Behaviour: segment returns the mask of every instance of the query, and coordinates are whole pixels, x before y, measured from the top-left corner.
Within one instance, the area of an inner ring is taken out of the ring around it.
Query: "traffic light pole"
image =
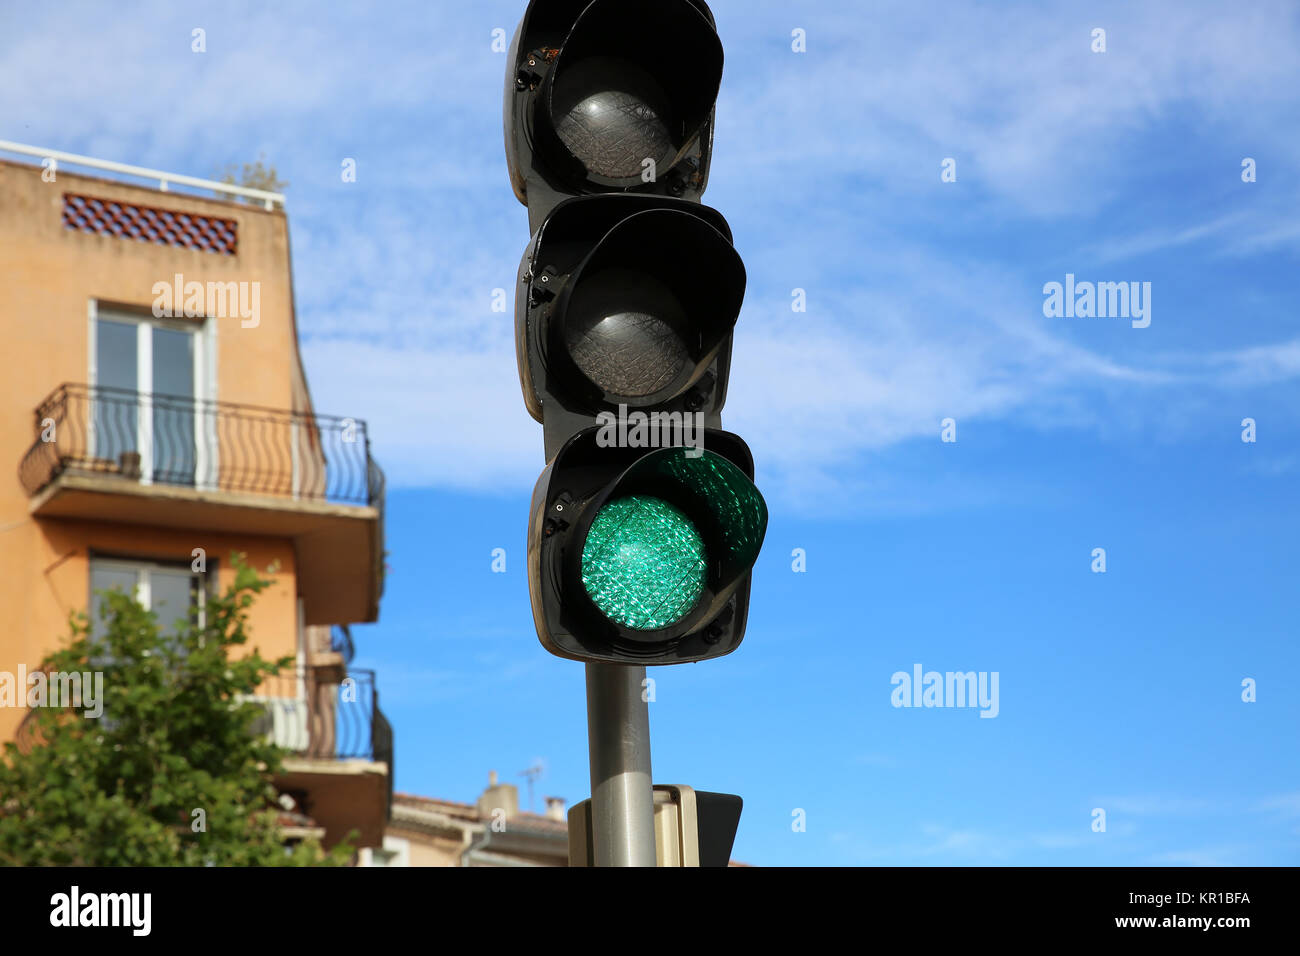
[[[642,695],[645,667],[587,662],[586,675],[592,805],[592,838],[596,866],[656,866],[656,853],[648,706]]]

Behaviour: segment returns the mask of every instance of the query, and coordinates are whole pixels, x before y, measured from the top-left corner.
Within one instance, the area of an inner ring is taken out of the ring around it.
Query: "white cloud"
[[[1216,867],[1232,866],[1240,863],[1243,851],[1250,848],[1242,845],[1223,845],[1178,851],[1173,851],[1156,854],[1152,858],[1153,863],[1179,866]]]
[[[437,485],[495,493],[502,488],[530,486],[544,465],[541,430],[524,411],[512,353],[499,353],[408,350],[372,343],[332,340],[304,345],[304,360],[311,372],[314,404],[323,414],[338,411],[367,421],[374,454],[388,476],[390,485]]]
[[[1084,13],[1062,4],[998,7],[897,2],[874,5],[868,22],[855,5],[802,11],[809,34],[810,53],[790,58],[773,43],[769,20],[718,4],[720,25],[729,50],[767,44],[772,57],[761,71],[730,63],[747,81],[728,87],[718,142],[758,175],[770,164],[801,163],[805,168],[851,172],[862,185],[885,182],[896,189],[917,191],[937,180],[941,157],[958,158],[959,181],[977,182],[1024,210],[1051,216],[1085,210],[1107,197],[1142,158],[1124,155],[1123,146],[1134,133],[1189,107],[1199,123],[1250,127],[1256,142],[1294,155],[1298,146],[1288,130],[1268,126],[1274,106],[1294,103],[1300,31],[1290,4],[1276,0],[1243,7],[1211,3],[1093,4]],[[1106,54],[1090,52],[1091,28],[1104,24],[1109,36]],[[751,149],[753,129],[765,132],[763,149]],[[1111,162],[1097,163],[1097,146],[1115,154]]]
[[[1116,796],[1101,798],[1095,801],[1096,806],[1106,809],[1108,813],[1117,813],[1141,816],[1202,815],[1217,809],[1210,801],[1199,798],[1169,797],[1149,795],[1124,797]]]
[[[1275,795],[1260,801],[1254,808],[1257,812],[1273,812],[1282,814],[1283,816],[1292,817],[1300,816],[1300,791],[1291,792]]]

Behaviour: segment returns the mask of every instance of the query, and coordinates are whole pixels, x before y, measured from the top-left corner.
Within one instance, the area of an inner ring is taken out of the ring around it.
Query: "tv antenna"
[[[528,807],[530,813],[535,812],[534,805],[534,788],[535,780],[544,773],[544,764],[540,761],[535,761],[531,766],[517,774],[526,778],[528,794]]]

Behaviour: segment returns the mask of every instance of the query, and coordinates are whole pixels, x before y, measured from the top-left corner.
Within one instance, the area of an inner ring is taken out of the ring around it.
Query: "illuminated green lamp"
[[[589,597],[606,616],[622,626],[640,630],[651,630],[674,625],[694,609],[706,584],[707,557],[702,537],[693,522],[681,510],[663,499],[646,495],[631,495],[605,502],[591,524],[582,553],[581,577]]]

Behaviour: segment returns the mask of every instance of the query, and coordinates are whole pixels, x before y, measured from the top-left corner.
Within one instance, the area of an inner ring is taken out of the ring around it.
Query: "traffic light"
[[[531,0],[511,46],[506,84],[505,132],[509,172],[517,196],[528,208],[532,235],[519,268],[515,321],[517,361],[526,408],[542,424],[547,465],[536,486],[530,513],[528,552],[530,595],[539,639],[551,653],[580,661],[641,665],[680,663],[721,656],[741,644],[747,615],[751,572],[766,530],[767,508],[755,485],[751,452],[739,437],[720,429],[731,361],[732,334],[743,301],[746,276],[725,217],[698,201],[707,183],[715,102],[721,78],[722,51],[711,12],[701,0]]]

